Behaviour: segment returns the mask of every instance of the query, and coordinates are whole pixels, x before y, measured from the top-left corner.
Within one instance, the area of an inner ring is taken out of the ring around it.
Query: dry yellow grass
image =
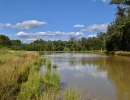
[[[0,96],[1,100],[10,100],[8,99],[12,100],[14,99],[16,94],[19,90],[19,83],[20,85],[22,81],[25,81],[24,77],[28,77],[24,75],[27,75],[28,70],[32,63],[33,65],[34,61],[36,60],[34,59],[39,57],[39,54],[36,52],[19,51],[12,51],[4,50],[0,50]]]

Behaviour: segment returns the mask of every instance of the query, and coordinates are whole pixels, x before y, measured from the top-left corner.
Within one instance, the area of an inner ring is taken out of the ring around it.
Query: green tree
[[[11,46],[11,42],[9,38],[7,38],[9,37],[1,34],[0,35],[0,47],[10,47]]]

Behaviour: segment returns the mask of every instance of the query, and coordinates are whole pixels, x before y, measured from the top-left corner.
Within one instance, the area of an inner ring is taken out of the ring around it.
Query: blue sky
[[[107,26],[114,18],[114,14],[116,10],[116,6],[110,5],[109,4],[109,0],[0,0],[0,34],[3,34],[8,36],[12,39],[19,39],[25,42],[29,42],[37,39],[50,40],[59,40],[57,39],[66,40],[70,38],[68,37],[75,37],[79,38],[84,36],[85,37],[95,36],[97,32],[104,31],[106,31]]]

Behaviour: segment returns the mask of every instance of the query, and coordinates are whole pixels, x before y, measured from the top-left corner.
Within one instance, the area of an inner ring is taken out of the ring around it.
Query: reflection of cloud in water
[[[93,66],[94,67],[88,66],[77,66],[73,67],[58,67],[57,69],[58,71],[67,70],[72,70],[76,71],[74,75],[76,77],[84,77],[84,74],[87,74],[94,77],[99,77],[106,78],[107,76],[107,72],[103,71],[101,71],[97,70],[97,68]]]
[[[100,71],[96,68],[98,67],[93,65],[93,61],[96,61],[93,59],[97,59],[101,58],[104,59],[104,57],[108,57],[107,56],[95,54],[79,53],[74,54],[72,53],[59,53],[57,54],[45,55],[45,57],[50,58],[53,66],[53,64],[56,64],[58,66],[57,71],[62,71],[60,72],[66,71],[64,72],[70,71],[74,71],[71,73],[74,73],[74,76],[77,77],[85,77],[83,76],[88,75],[94,77],[106,77],[107,75],[107,73],[103,71]]]
[[[96,70],[88,70],[87,73],[92,76],[95,77],[99,77],[106,78],[107,76],[107,72],[100,72]]]
[[[84,73],[76,73],[73,75],[77,78],[81,78],[84,77]]]
[[[91,58],[100,57],[108,57],[106,56],[97,54],[93,54],[79,53],[74,54],[76,53],[72,54],[74,53],[59,53],[58,54],[44,55],[44,56],[52,59],[53,58],[59,59],[58,58],[62,59],[60,58],[65,59],[69,59],[76,58],[80,59],[81,58],[85,58],[83,57],[87,58],[90,57],[88,58],[93,57]]]

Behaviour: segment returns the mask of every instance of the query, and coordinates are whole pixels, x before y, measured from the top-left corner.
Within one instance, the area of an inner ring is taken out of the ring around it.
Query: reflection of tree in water
[[[87,62],[86,58],[81,58],[81,63],[84,67],[87,63]]]
[[[112,57],[100,58],[96,58],[90,59],[92,58],[87,59],[87,63],[90,65],[92,64],[97,66],[97,69],[103,71],[107,71],[107,75],[109,80],[114,84],[117,90],[117,97],[118,99],[116,100],[130,100],[130,59],[126,57],[110,56]]]
[[[79,65],[80,62],[79,59],[73,58],[74,59],[69,59],[69,61],[70,67],[74,67],[78,65]]]

